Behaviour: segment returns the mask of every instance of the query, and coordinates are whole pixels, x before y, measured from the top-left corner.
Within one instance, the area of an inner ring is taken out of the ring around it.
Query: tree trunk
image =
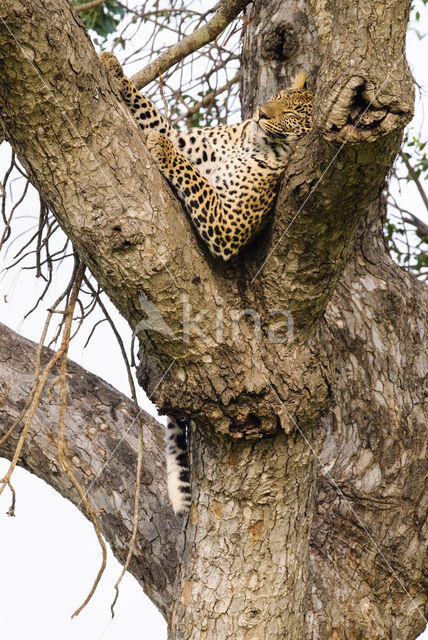
[[[411,79],[403,53],[409,0],[370,0],[319,2],[269,0],[258,4],[243,57],[243,113],[285,84],[296,71],[305,70],[315,97],[315,132],[299,145],[286,172],[271,225],[232,265],[217,264],[198,244],[178,202],[151,162],[140,133],[112,91],[84,33],[64,0],[5,0],[0,11],[0,44],[3,85],[0,89],[1,119],[8,139],[84,260],[133,329],[144,319],[137,294],[145,293],[174,333],[140,330],[140,381],[162,410],[196,422],[190,433],[194,498],[172,582],[171,563],[163,571],[171,580],[168,593],[152,598],[169,610],[170,639],[302,640],[414,639],[424,628],[426,607],[426,496],[427,354],[427,289],[392,263],[382,241],[383,204],[381,191],[412,110]],[[166,529],[173,532],[172,517],[163,513]]]
[[[308,584],[310,534],[314,510],[316,475],[316,463],[313,453],[299,432],[288,436],[282,433],[256,440],[232,440],[223,436],[209,436],[197,429],[192,435],[192,468],[196,477],[203,479],[194,485],[194,502],[186,532],[186,550],[179,577],[180,592],[171,616],[171,638],[225,638],[270,640],[284,637],[305,638],[306,591]]]

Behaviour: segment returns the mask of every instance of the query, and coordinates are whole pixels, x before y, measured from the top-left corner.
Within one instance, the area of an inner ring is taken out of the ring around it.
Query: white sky
[[[13,475],[13,484],[17,492],[16,518],[10,518],[3,514],[9,509],[10,497],[6,491],[0,498],[0,627],[2,636],[11,640],[30,638],[73,640],[84,638],[95,640],[112,640],[124,637],[155,640],[163,640],[167,638],[166,623],[130,574],[124,577],[114,620],[110,619],[110,605],[114,595],[113,586],[122,569],[110,552],[107,568],[98,591],[88,606],[77,619],[70,620],[70,615],[86,596],[100,565],[100,551],[93,529],[72,504],[65,500],[44,482],[18,468]],[[38,310],[25,322],[21,320],[30,307],[30,300],[36,300],[43,286],[43,282],[36,282],[31,272],[22,271],[0,278],[0,320],[23,335],[38,342],[45,316],[45,310],[56,296],[52,292]],[[128,393],[127,377],[118,348],[105,322],[99,327],[94,338],[85,350],[83,346],[90,328],[76,338],[71,347],[71,358],[109,382],[124,393]],[[410,31],[408,39],[408,56],[416,81],[423,86],[428,76],[428,55],[426,39],[419,39],[414,31]],[[410,188],[405,192],[406,206],[426,220],[427,216],[415,190]],[[418,129],[422,127],[424,138],[428,139],[428,124],[422,119],[423,105],[418,101],[415,122]],[[33,217],[35,225],[38,214],[37,198],[33,195],[26,202],[25,215]],[[115,314],[125,345],[129,345],[130,332],[125,322]],[[3,144],[0,155],[0,176],[8,166],[9,156]],[[421,33],[428,33],[426,10],[420,2],[423,20],[417,27]],[[155,416],[155,409],[139,391],[141,404]],[[9,261],[13,253],[13,246],[7,255],[0,255],[0,268]],[[9,463],[0,459],[0,478],[6,470]],[[28,224],[28,218],[21,220],[23,230]],[[68,269],[60,278],[63,283],[68,275]],[[428,640],[428,631],[420,637]]]

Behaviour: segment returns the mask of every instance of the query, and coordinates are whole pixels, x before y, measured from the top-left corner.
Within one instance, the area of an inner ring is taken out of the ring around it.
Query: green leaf
[[[118,25],[125,14],[124,8],[117,4],[115,0],[105,0],[107,1],[86,11],[79,12],[79,14],[86,28],[94,32],[105,40],[110,34],[114,33]],[[79,6],[86,3],[88,0],[72,0],[73,6]]]

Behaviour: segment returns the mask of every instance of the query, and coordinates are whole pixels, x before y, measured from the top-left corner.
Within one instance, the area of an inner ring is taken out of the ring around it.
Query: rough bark
[[[311,88],[316,89],[314,133],[298,147],[285,176],[271,227],[231,265],[216,264],[198,244],[179,204],[157,172],[136,127],[113,95],[84,33],[64,2],[5,0],[0,11],[25,49],[21,51],[7,29],[0,27],[3,86],[0,91],[3,127],[25,166],[90,268],[133,328],[142,318],[137,295],[144,292],[179,338],[187,296],[191,319],[201,310],[205,312],[198,323],[206,338],[193,331],[188,341],[152,331],[141,332],[140,382],[151,393],[169,365],[175,363],[153,396],[162,410],[194,419],[197,425],[191,437],[194,501],[179,562],[170,617],[171,639],[302,640],[413,639],[423,629],[426,606],[426,499],[427,451],[423,444],[427,426],[426,290],[392,263],[381,240],[382,203],[380,193],[412,109],[411,80],[403,54],[408,0],[342,2],[270,1],[259,3],[243,60],[243,93],[245,113],[280,87],[297,71],[306,70]],[[272,341],[273,310],[292,312],[294,340]],[[260,340],[254,339],[254,318],[246,313],[234,340],[232,314],[255,309],[261,318]],[[53,97],[46,87],[53,87],[63,112],[53,103],[46,120],[46,102]],[[44,85],[29,63],[29,56],[44,77]],[[43,136],[28,136],[28,130],[43,132]]]
[[[313,454],[299,433],[287,436],[283,433],[258,440],[234,440],[220,436],[209,436],[198,429],[193,434],[192,452],[192,468],[196,477],[203,479],[194,486],[194,504],[186,531],[185,555],[178,577],[181,593],[172,611],[170,622],[171,638],[231,638],[242,639],[303,638],[305,629],[306,593],[308,586],[308,554],[315,495],[316,465]]]
[[[334,404],[320,422],[319,468],[316,506],[311,537],[311,590],[307,590],[308,603],[307,637],[368,638],[416,638],[426,626],[427,600],[428,484],[426,443],[428,419],[427,288],[393,263],[385,249],[382,237],[383,206],[374,203],[362,224],[356,241],[354,253],[328,307],[321,331],[327,357],[333,361],[337,372],[333,387]]]

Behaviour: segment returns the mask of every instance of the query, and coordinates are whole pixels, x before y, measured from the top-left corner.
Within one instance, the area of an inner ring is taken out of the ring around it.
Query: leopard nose
[[[268,117],[268,115],[264,112],[262,108],[260,108],[259,111],[259,120],[263,119],[267,119]]]

